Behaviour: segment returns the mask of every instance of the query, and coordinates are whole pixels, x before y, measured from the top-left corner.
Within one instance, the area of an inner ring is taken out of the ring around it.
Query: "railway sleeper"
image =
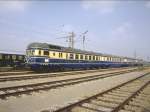
[[[5,94],[17,92],[19,90],[8,90]]]
[[[130,100],[129,105],[138,107],[143,108],[144,108],[150,111],[150,104],[145,102],[146,101],[141,102],[137,102],[131,101]]]
[[[25,90],[33,90],[33,87],[26,87]]]
[[[20,88],[17,90],[22,91],[27,90],[27,88]]]
[[[127,93],[130,94],[128,93],[132,94],[133,92],[134,91],[129,91],[125,89],[120,88],[116,90],[124,93]]]
[[[118,106],[118,104],[114,103],[108,102],[97,100],[92,100],[91,103],[94,104],[108,108],[114,108]]]
[[[139,99],[141,99],[146,100],[150,102],[150,96],[148,95],[143,95],[145,96],[141,95],[140,97],[140,95],[136,97]]]
[[[81,107],[89,108],[87,109],[93,110],[98,112],[99,111],[111,111],[112,109],[113,108],[103,106],[96,103],[85,103],[81,105],[83,106]]]
[[[113,103],[119,104],[123,101],[122,100],[116,99],[107,98],[103,97],[99,97],[96,99],[103,101]]]
[[[79,106],[72,108],[71,111],[69,111],[70,112],[97,112],[97,110],[93,110],[93,109],[82,106]],[[64,111],[63,110],[63,112],[64,112]],[[68,112],[67,111],[65,112]]]
[[[134,93],[135,90],[130,90],[126,89],[128,90],[124,89],[119,89],[119,91],[123,92],[132,93],[130,94]]]
[[[145,95],[149,95],[150,97],[150,90],[146,90],[148,91],[142,91],[141,94]]]
[[[125,105],[124,108],[126,110],[134,112],[145,112],[143,110],[145,109],[137,106],[127,105]]]
[[[107,94],[112,95],[122,97],[128,97],[130,95],[128,94],[124,94],[126,93],[122,94],[124,93],[120,94],[114,92],[110,92]]]
[[[137,96],[136,99],[139,99],[140,101],[144,100],[142,101],[146,101],[150,102],[150,97],[141,97]]]
[[[124,96],[124,95],[127,96],[131,95],[133,93],[119,91],[117,90],[116,92],[115,90],[111,92],[114,94],[118,94]]]
[[[0,95],[1,95],[6,93],[4,91],[0,91]]]
[[[132,85],[134,84],[129,84],[127,87],[127,85],[121,88],[127,89],[126,88],[130,89],[129,88],[133,89],[132,88],[137,87],[142,84],[140,83],[141,84],[136,84]]]
[[[144,95],[149,95],[150,97],[150,90],[143,90],[145,91],[139,92]]]
[[[131,111],[122,109],[117,112],[133,112]]]
[[[134,104],[132,103],[137,104],[146,105],[150,105],[150,102],[145,100],[144,101],[140,99],[135,98],[131,100],[133,101],[130,103]]]
[[[106,94],[104,95],[103,96],[103,97],[112,99],[125,100],[127,98],[123,97],[116,96],[112,95]]]
[[[135,89],[140,87],[140,83],[138,86],[134,86],[126,87],[122,87],[122,89],[129,90],[129,91],[134,90],[135,90]]]

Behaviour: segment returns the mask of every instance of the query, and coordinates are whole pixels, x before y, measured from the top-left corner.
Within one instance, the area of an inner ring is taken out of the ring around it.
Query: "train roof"
[[[87,51],[79,49],[74,49],[67,47],[62,47],[64,46],[55,45],[46,43],[42,43],[34,42],[36,43],[32,43],[27,46],[27,49],[33,49],[37,48],[42,49],[49,50],[49,49],[57,51],[55,50],[59,51],[72,52],[73,52],[85,54],[87,54],[99,55],[106,56],[115,57],[124,58],[133,59],[135,58],[131,58],[122,56],[117,56],[108,54],[100,53],[89,51]]]
[[[0,54],[12,54],[21,55],[25,55],[25,53],[16,52],[10,51],[0,51]]]
[[[51,49],[52,50],[63,51],[70,52],[74,52],[86,54],[90,54],[101,55],[105,55],[101,53],[91,52],[93,51],[87,51],[78,49],[74,49],[67,47],[60,46],[51,44],[43,43],[32,43],[28,45],[27,49],[30,49],[34,48],[32,49],[36,48],[48,50]]]

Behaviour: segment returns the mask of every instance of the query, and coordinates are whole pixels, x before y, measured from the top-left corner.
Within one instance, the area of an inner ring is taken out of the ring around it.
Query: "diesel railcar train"
[[[5,52],[7,51],[3,52],[5,51],[0,51],[0,67],[9,67],[7,66],[11,67],[22,66],[20,65],[24,64],[25,54],[18,53],[12,52]]]
[[[42,71],[44,70],[49,71],[57,69],[61,70],[66,69],[84,69],[99,68],[118,67],[136,66],[141,65],[142,60],[125,57],[116,56],[112,55],[108,55],[100,53],[91,52],[89,51],[85,51],[77,49],[73,49],[68,47],[63,47],[61,46],[44,43],[32,43],[30,44],[29,44],[26,50],[26,62],[31,68],[32,69],[36,71]]]

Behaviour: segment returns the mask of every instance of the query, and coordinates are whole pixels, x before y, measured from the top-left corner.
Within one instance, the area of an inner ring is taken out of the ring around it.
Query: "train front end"
[[[32,70],[37,71],[44,71],[42,70],[46,71],[43,69],[46,69],[49,63],[49,58],[48,53],[49,55],[49,49],[47,44],[34,43],[30,43],[32,44],[29,44],[26,50],[26,63]]]

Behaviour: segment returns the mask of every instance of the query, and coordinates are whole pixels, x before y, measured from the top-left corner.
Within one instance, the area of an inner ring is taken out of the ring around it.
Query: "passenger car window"
[[[83,55],[80,55],[80,59],[83,59]]]
[[[89,56],[89,60],[91,60],[91,56]]]
[[[74,59],[73,54],[70,54],[70,58],[69,56],[70,59]]]
[[[0,59],[2,59],[2,54],[0,54]]]
[[[49,51],[44,51],[44,55],[49,55]]]
[[[79,55],[77,53],[75,56],[75,59],[79,59]]]
[[[85,56],[85,60],[87,60],[88,59],[86,54]]]

